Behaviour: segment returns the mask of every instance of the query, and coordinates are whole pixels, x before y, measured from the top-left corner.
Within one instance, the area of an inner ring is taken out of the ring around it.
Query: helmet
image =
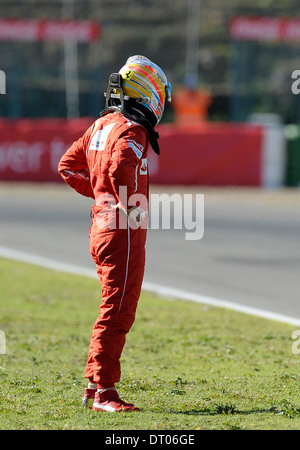
[[[135,100],[136,105],[147,115],[151,117],[151,121],[154,125],[158,124],[161,119],[164,109],[166,100],[171,102],[171,85],[168,81],[166,76],[160,67],[155,64],[145,57],[140,55],[136,55],[127,59],[125,65],[120,69],[119,73],[122,78],[122,86],[125,96]]]

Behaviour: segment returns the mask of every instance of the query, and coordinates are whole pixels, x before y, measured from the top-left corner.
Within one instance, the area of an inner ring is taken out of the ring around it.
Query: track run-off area
[[[186,229],[173,229],[174,213],[171,218],[170,229],[154,228],[149,227],[146,248],[146,268],[143,287],[162,296],[224,307],[300,326],[300,191],[296,189],[221,188],[169,186],[152,186],[149,194],[167,194],[170,198],[174,194],[179,194],[183,200],[185,194],[195,201],[198,193],[204,196],[203,236],[199,239],[186,239]],[[89,253],[90,207],[94,200],[82,197],[63,184],[0,183],[0,256],[78,274],[96,277],[95,267]]]

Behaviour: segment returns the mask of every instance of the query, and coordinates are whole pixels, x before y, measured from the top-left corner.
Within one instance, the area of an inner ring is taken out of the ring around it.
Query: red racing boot
[[[97,391],[97,389],[91,388],[85,388],[84,392],[84,396],[82,402],[82,406],[87,408],[92,409],[93,404],[94,402],[94,398]]]
[[[118,394],[115,388],[110,389],[106,389],[101,392],[97,391],[95,395],[94,401],[92,409],[93,411],[110,412],[120,412],[141,411],[131,403],[127,403],[120,399]]]

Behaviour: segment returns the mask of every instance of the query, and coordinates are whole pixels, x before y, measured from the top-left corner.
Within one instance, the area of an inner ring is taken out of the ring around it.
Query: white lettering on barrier
[[[11,170],[17,174],[37,172],[41,169],[41,157],[45,150],[45,144],[41,142],[28,143],[21,141],[11,142],[5,141],[0,147],[0,171]]]
[[[72,144],[67,144],[61,139],[56,137],[51,141],[50,146],[50,164],[51,170],[55,173],[57,173],[58,164],[62,156],[65,152],[71,145]]]

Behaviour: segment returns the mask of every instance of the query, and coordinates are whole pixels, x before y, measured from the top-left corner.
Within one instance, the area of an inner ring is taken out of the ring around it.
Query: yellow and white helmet
[[[130,98],[136,99],[136,101],[150,112],[156,125],[161,119],[164,109],[166,100],[171,102],[171,84],[169,83],[165,74],[159,66],[152,62],[147,58],[141,55],[136,55],[128,58],[124,66],[120,69],[119,74],[121,74],[122,80],[122,87],[125,95]]]

